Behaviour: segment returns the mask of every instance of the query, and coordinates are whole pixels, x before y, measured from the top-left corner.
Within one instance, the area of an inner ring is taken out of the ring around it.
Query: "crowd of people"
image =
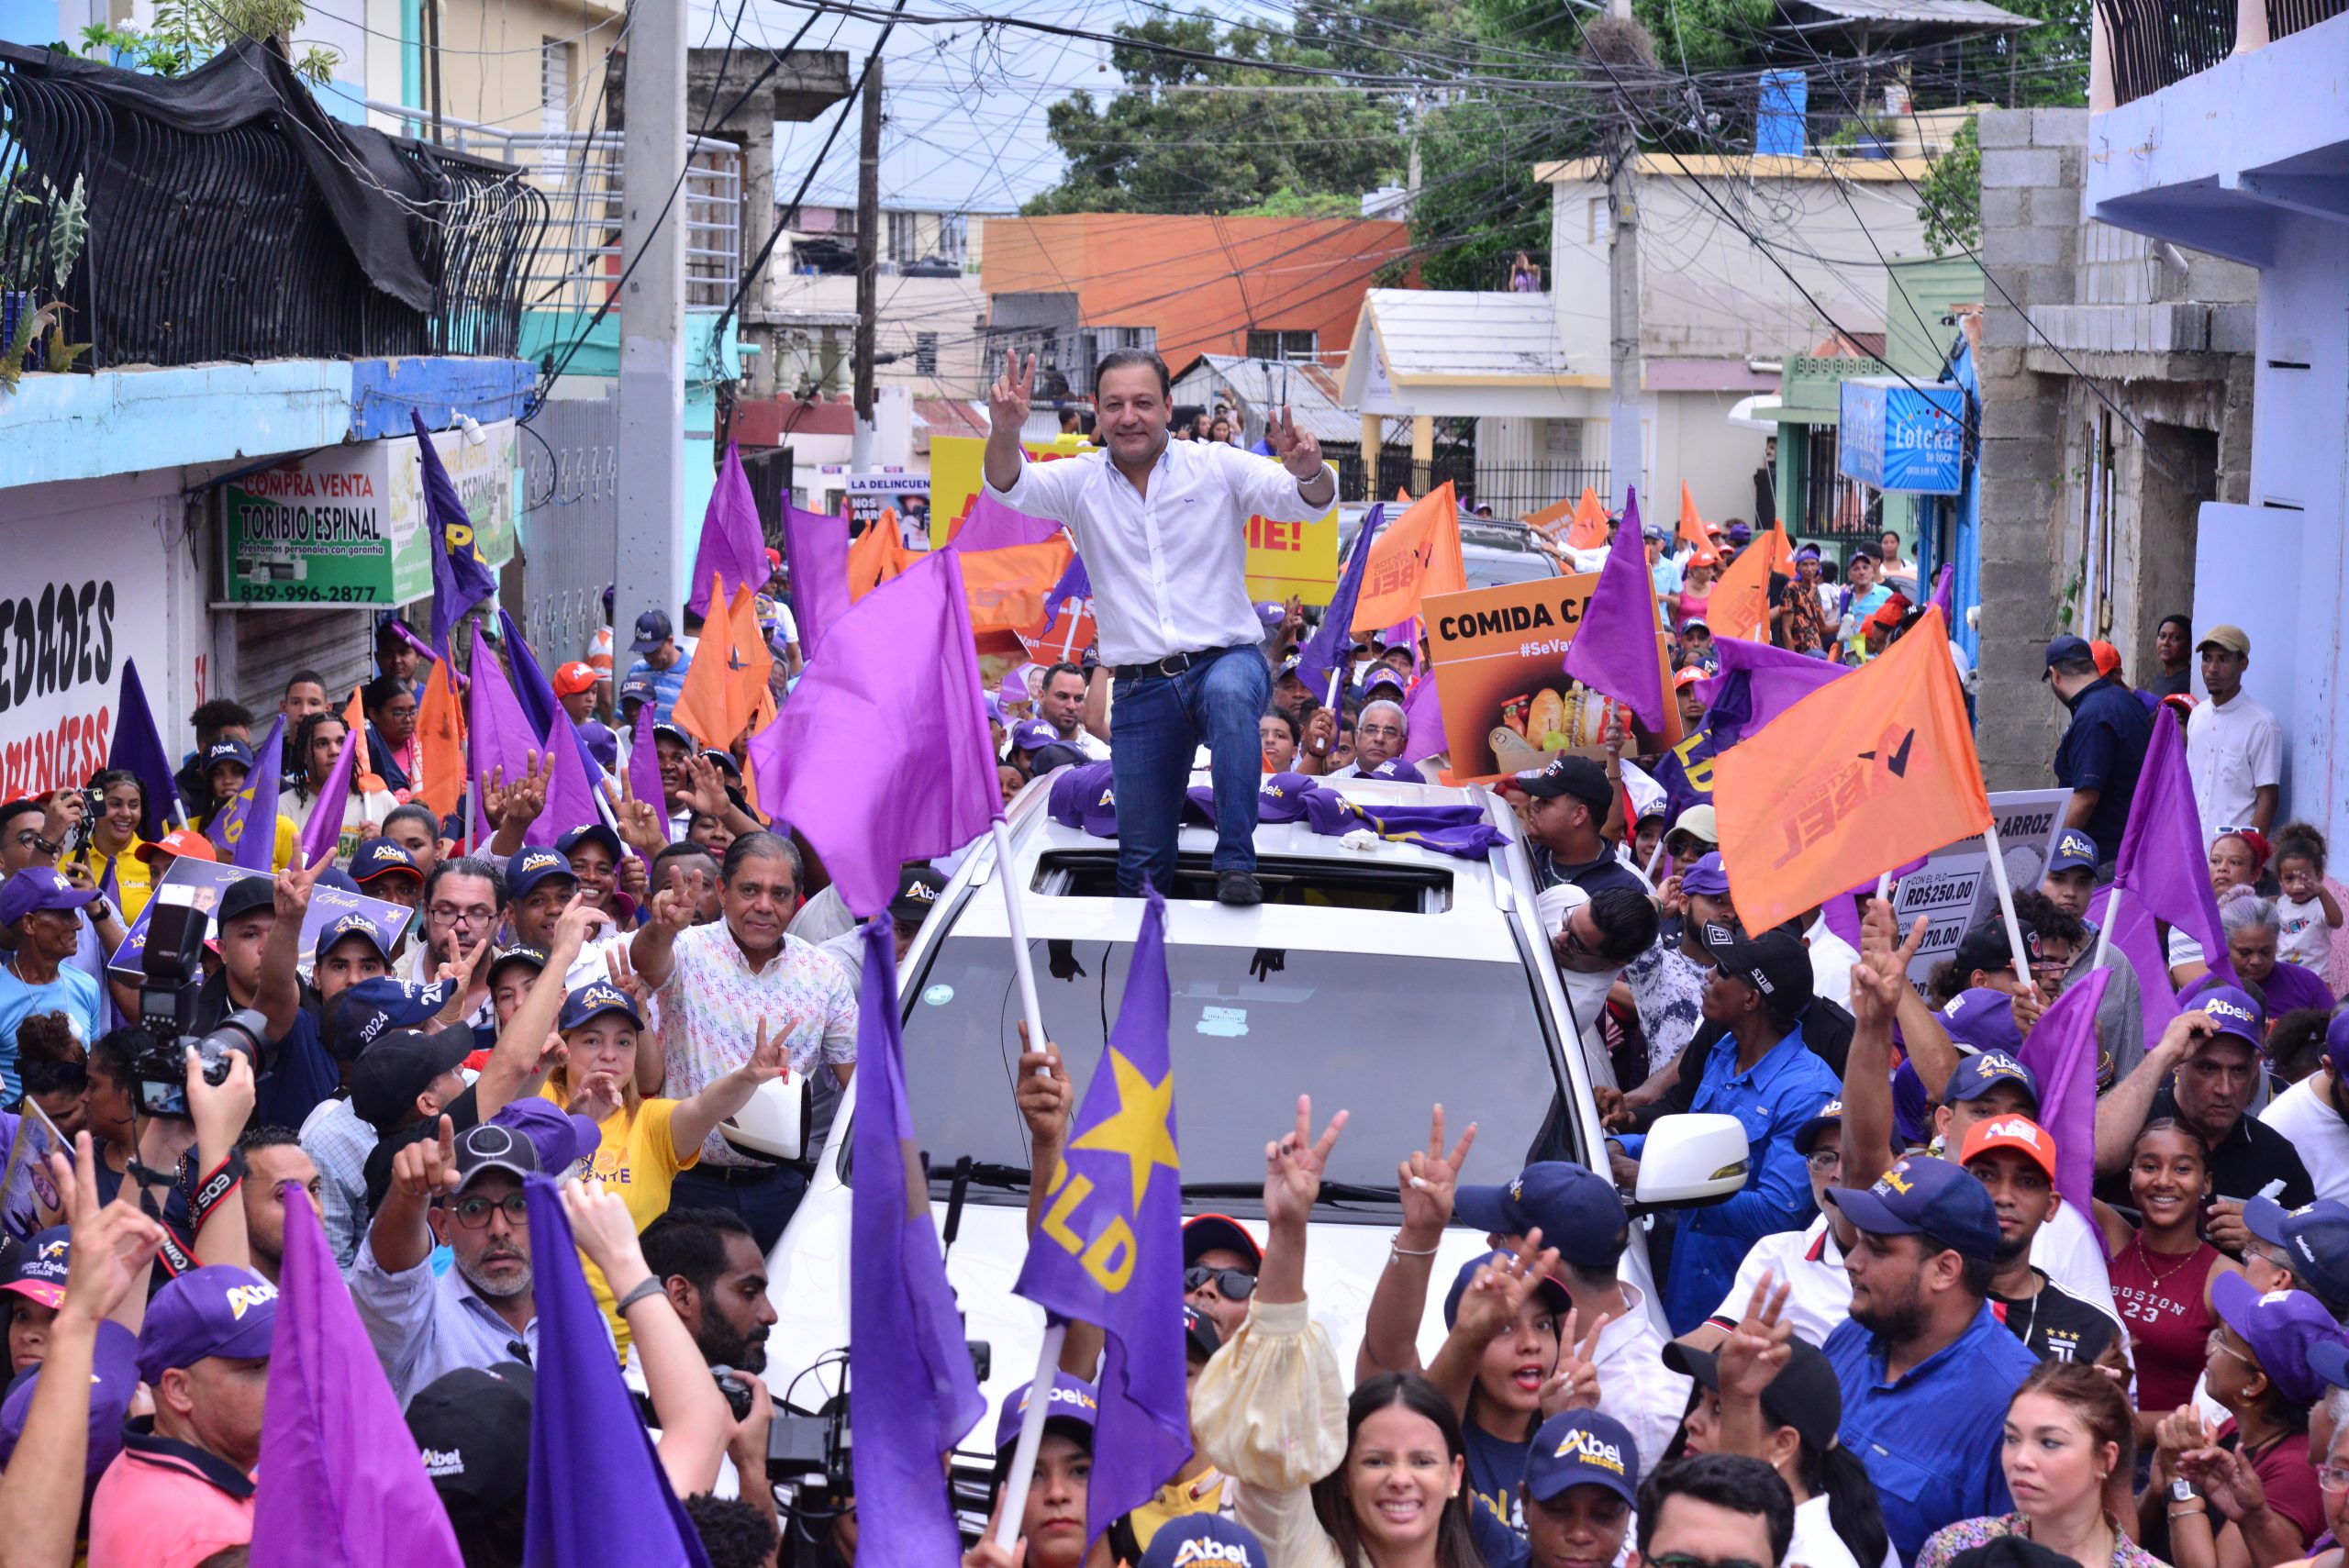
[[[1476,1106],[1435,1106],[1425,1148],[1398,1149],[1392,1241],[1351,1344],[1333,1344],[1307,1290],[1309,1224],[1345,1113],[1270,1129],[1260,1219],[1199,1213],[1182,1230],[1192,1458],[1105,1532],[1086,1527],[1102,1336],[1073,1328],[1007,1550],[983,1539],[971,1568],[1546,1568],[2337,1566],[2349,1495],[2349,1019],[2337,1017],[2325,840],[2281,814],[2277,721],[2242,690],[2248,636],[2171,620],[2142,690],[2079,638],[2047,646],[2049,690],[2072,717],[2050,775],[2074,793],[2042,883],[1971,932],[1923,983],[1888,902],[1861,895],[1763,929],[1742,920],[1709,803],[1675,809],[1634,791],[1629,736],[1505,780],[1561,979],[1593,1049],[1606,1141],[1469,1183]],[[273,726],[226,698],[185,715],[176,773],[108,768],[80,787],[0,805],[0,1070],[11,1156],[0,1179],[0,1289],[12,1381],[0,1406],[0,1562],[207,1568],[246,1560],[290,1227],[317,1229],[469,1565],[522,1562],[546,1242],[533,1260],[531,1182],[556,1177],[609,1351],[711,1563],[854,1563],[853,1493],[798,1518],[770,1480],[769,1299],[767,1268],[812,1166],[763,1149],[735,1123],[774,1084],[810,1086],[806,1152],[825,1148],[856,1069],[863,948],[854,917],[804,839],[757,811],[741,744],[709,745],[683,716],[701,622],[638,617],[625,662],[608,628],[545,681],[601,797],[558,822],[548,759],[465,780],[466,809],[434,810],[419,713],[435,656],[403,621],[385,619],[354,712],[309,670],[286,681]],[[1434,675],[1416,638],[1341,637],[1332,687],[1301,677],[1311,619],[1295,601],[1223,615],[1206,656],[1094,649],[1008,669],[985,698],[1003,795],[1136,746],[1153,670],[1170,684],[1168,767],[1255,784],[1266,773],[1426,782],[1442,763],[1410,738],[1410,695]],[[2105,947],[2094,921],[2164,705],[2178,710],[2226,955],[2173,930],[2157,973]],[[1809,545],[1774,585],[1773,636],[1791,652],[1865,663],[1920,624],[1915,566],[1891,534],[1827,573]],[[1684,1110],[1734,1117],[1750,1148],[1743,1187],[1712,1206],[1647,1215],[1629,1202],[1656,1119]],[[2065,1160],[2029,1040],[2064,993],[2100,973],[2090,1190],[2063,1191]],[[183,862],[232,862],[216,829],[238,813],[269,863],[217,869],[201,962],[175,1015],[126,951]],[[1712,562],[1757,543],[1740,523],[1709,544],[1642,539],[1687,720],[1702,721]],[[1275,419],[1262,454],[1186,455],[1168,483],[1228,472],[1298,511],[1324,504],[1318,450]],[[1032,1148],[1031,1201],[1057,1179],[1076,1096],[1055,1046],[1036,1041],[1010,1090]],[[954,862],[907,864],[887,910],[902,961],[947,885]],[[781,561],[757,602],[781,702],[804,666]],[[1018,500],[1078,508],[1089,474],[1041,465],[993,486]],[[1256,902],[1252,863],[1221,843],[1213,868],[1224,904]],[[1019,1389],[992,1424],[1000,1485],[1035,1390]],[[1119,868],[1171,881],[1173,821]],[[481,647],[509,679],[539,668],[510,631]],[[1486,1240],[1450,1278],[1434,1262],[1453,1229]],[[1105,396],[1106,439],[1149,419]],[[1148,569],[1100,550],[1096,581]],[[324,887],[354,912],[313,920]]]

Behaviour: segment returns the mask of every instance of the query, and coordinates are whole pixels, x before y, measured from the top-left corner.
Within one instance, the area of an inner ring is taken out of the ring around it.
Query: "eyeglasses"
[[[1571,916],[1561,929],[1561,938],[1567,954],[1577,957],[1598,958],[1602,956],[1598,951],[1581,938],[1575,929]]]
[[[2235,1350],[2225,1342],[2225,1331],[2223,1328],[2213,1328],[2207,1336],[2206,1346],[2209,1351],[2229,1355],[2255,1370],[2259,1370],[2259,1363],[2252,1357]]]
[[[495,1199],[481,1195],[462,1196],[450,1205],[450,1209],[458,1223],[467,1229],[477,1229],[486,1227],[493,1210],[503,1213],[509,1226],[518,1229],[528,1225],[528,1207],[526,1194],[518,1191]]]
[[[462,906],[444,902],[437,902],[429,907],[429,914],[435,920],[448,924],[461,924],[472,927],[486,925],[495,918],[495,911],[492,906],[477,905]]]
[[[1239,1269],[1211,1269],[1202,1266],[1192,1266],[1186,1270],[1185,1285],[1186,1292],[1197,1290],[1212,1283],[1219,1295],[1228,1301],[1235,1302],[1244,1301],[1252,1296],[1257,1283],[1255,1276]]]
[[[1358,733],[1365,737],[1391,739],[1401,739],[1404,733],[1403,729],[1393,726],[1371,725],[1369,726],[1358,726]]]
[[[1764,1568],[1764,1566],[1744,1559],[1708,1559],[1687,1553],[1662,1553],[1644,1557],[1643,1561],[1659,1568]]]
[[[28,847],[46,855],[59,853],[60,846],[45,838],[36,830],[28,828],[17,832],[14,837],[14,842],[21,847]]]
[[[1808,1156],[1809,1168],[1813,1172],[1823,1173],[1840,1170],[1842,1161],[1841,1151],[1819,1150]]]
[[[2335,1493],[2349,1492],[2349,1467],[2328,1464],[2318,1469],[2317,1477],[2321,1487],[2326,1491]]]

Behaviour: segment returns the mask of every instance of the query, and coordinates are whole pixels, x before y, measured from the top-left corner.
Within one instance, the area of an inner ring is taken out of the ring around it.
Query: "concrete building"
[[[2273,624],[2273,606],[2204,611],[2198,560],[2214,507],[2238,509],[2252,495],[2255,408],[2253,346],[2261,278],[2254,268],[2174,239],[2131,232],[2089,215],[2103,135],[2087,109],[1987,112],[1981,119],[1983,259],[1993,284],[1984,298],[1979,749],[1993,788],[2043,785],[2066,716],[2041,684],[2043,643],[2065,631],[2114,643],[2133,683],[2150,681],[2157,624],[2165,614]],[[2266,598],[2281,584],[2266,558]]]

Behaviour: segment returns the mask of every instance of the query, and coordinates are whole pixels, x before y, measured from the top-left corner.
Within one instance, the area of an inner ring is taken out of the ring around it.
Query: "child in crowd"
[[[2323,974],[2330,957],[2331,933],[2343,923],[2341,906],[2324,884],[2327,846],[2321,834],[2310,824],[2297,822],[2288,824],[2277,832],[2274,871],[2282,895],[2277,900],[2279,958]]]

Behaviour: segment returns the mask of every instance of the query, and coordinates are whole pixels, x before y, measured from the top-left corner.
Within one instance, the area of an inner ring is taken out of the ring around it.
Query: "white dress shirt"
[[[1625,1425],[1634,1439],[1642,1475],[1660,1462],[1680,1426],[1688,1403],[1692,1380],[1666,1366],[1660,1357],[1665,1340],[1646,1311],[1642,1291],[1627,1282],[1620,1285],[1628,1309],[1601,1328],[1592,1356],[1599,1385],[1599,1410]]]
[[[1013,509],[1069,527],[1093,585],[1100,658],[1113,666],[1150,662],[1176,653],[1258,643],[1263,629],[1248,596],[1245,576],[1248,518],[1303,523],[1330,510],[1304,501],[1301,483],[1276,462],[1223,443],[1168,441],[1154,464],[1146,497],[1115,468],[1105,450],[1044,462],[1025,462],[1009,489],[988,488]]]
[[[2208,701],[2194,709],[2186,725],[2187,756],[2205,845],[2223,828],[2249,825],[2257,789],[2279,784],[2282,751],[2281,727],[2274,715],[2246,693],[2241,692],[2224,705]]]

